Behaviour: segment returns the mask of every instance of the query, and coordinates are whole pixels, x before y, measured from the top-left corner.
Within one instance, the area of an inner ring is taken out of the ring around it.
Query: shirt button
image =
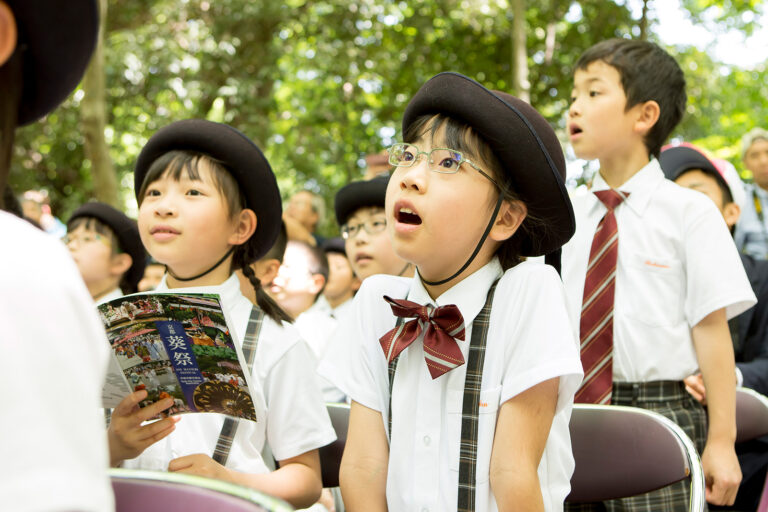
[[[431,438],[428,436],[424,436],[423,441],[425,445],[425,446],[429,446],[431,441]],[[423,509],[424,512],[429,512],[425,509]]]

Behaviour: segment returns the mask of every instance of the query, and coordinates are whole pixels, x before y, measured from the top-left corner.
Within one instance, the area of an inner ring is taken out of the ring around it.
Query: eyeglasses
[[[62,237],[62,241],[65,245],[69,245],[70,243],[77,242],[78,246],[99,242],[103,243],[109,247],[111,244],[108,238],[96,233],[97,234],[88,234],[80,235],[68,234]]]
[[[422,154],[427,156],[428,167],[431,171],[443,174],[456,174],[463,163],[467,163],[482,175],[493,183],[496,187],[501,188],[494,178],[467,158],[459,151],[447,148],[434,148],[428,152],[421,152],[415,145],[406,143],[398,143],[387,148],[390,165],[401,167],[410,167],[415,165]]]
[[[365,222],[349,225],[351,224],[343,224],[340,229],[342,238],[346,240],[356,237],[362,228],[370,235],[378,234],[384,231],[386,227],[386,220],[382,218],[368,218]]]

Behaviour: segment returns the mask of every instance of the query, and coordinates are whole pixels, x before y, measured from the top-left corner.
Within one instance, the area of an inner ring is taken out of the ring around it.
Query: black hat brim
[[[389,175],[382,175],[366,181],[359,181],[350,183],[341,188],[335,196],[334,207],[337,221],[339,225],[345,224],[351,215],[360,208],[367,207],[385,207],[386,192],[389,180]]]
[[[257,226],[254,234],[255,260],[267,253],[276,240],[281,228],[282,204],[276,178],[266,158],[258,147],[243,133],[228,125],[199,119],[191,119],[175,122],[160,129],[153,135],[141,151],[136,163],[134,178],[135,193],[138,197],[145,176],[154,161],[169,151],[180,150],[207,155],[221,162],[230,172],[242,190],[246,203],[245,207],[253,210],[257,217]]]
[[[93,218],[97,219],[110,228],[115,235],[122,250],[131,256],[132,264],[127,273],[128,281],[136,288],[144,273],[146,265],[146,253],[142,244],[136,221],[128,217],[122,212],[104,203],[92,202],[81,206],[73,212],[67,224],[70,225],[76,218]]]
[[[674,181],[683,174],[688,171],[695,170],[699,170],[711,175],[730,191],[730,188],[726,181],[710,160],[700,152],[692,148],[684,146],[676,146],[665,149],[659,154],[659,164],[667,179]]]
[[[547,254],[559,248],[571,238],[575,231],[575,219],[569,196],[565,186],[565,161],[561,146],[550,124],[529,104],[508,94],[490,90],[466,76],[452,72],[437,74],[421,87],[407,107],[403,119],[403,132],[420,116],[441,114],[467,124],[482,137],[505,168],[514,190],[526,204],[529,214],[543,221],[549,227],[542,232],[526,234],[519,230],[521,256],[538,256]]]
[[[21,103],[19,107],[17,125],[22,126],[35,121],[47,114],[60,104],[78,85],[87,67],[96,44],[99,24],[98,4],[96,0],[41,1],[37,0],[6,0],[15,17],[19,35],[17,52],[22,50],[23,78]]]

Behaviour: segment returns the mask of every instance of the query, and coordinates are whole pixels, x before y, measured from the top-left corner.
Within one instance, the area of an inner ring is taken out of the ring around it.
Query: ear
[[[5,1],[0,0],[0,66],[4,65],[12,55],[17,45],[17,30],[16,21],[12,11]]]
[[[653,100],[650,100],[643,103],[636,105],[632,108],[638,111],[634,127],[635,131],[643,135],[647,134],[653,127],[659,119],[660,112],[660,108],[657,102]]]
[[[313,274],[310,279],[310,284],[308,288],[309,293],[316,295],[322,290],[326,283],[326,279],[320,274]]]
[[[280,267],[280,262],[276,259],[258,260],[254,265],[254,272],[256,276],[261,282],[262,286],[266,286],[270,285],[277,275]]]
[[[488,238],[497,242],[502,242],[512,237],[527,216],[527,207],[522,202],[518,201],[511,202],[504,200],[494,223],[489,233]]]
[[[249,209],[242,209],[235,220],[234,226],[234,230],[228,241],[232,245],[243,245],[254,233],[257,226],[257,218],[253,210]]]
[[[740,216],[740,207],[735,203],[732,202],[725,205],[722,211],[726,223],[729,228],[733,227],[737,222]]]
[[[126,253],[122,253],[112,256],[110,266],[110,272],[114,277],[120,276],[126,272],[133,265],[132,257]]]

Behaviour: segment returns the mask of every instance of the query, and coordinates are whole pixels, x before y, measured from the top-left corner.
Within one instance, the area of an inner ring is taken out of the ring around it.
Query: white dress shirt
[[[619,236],[614,315],[613,379],[617,382],[644,382],[658,380],[680,380],[699,371],[690,329],[712,312],[725,307],[728,319],[755,305],[756,300],[733,241],[722,216],[710,199],[699,192],[683,188],[666,179],[656,160],[652,159],[648,164],[618,189],[630,195],[615,210]],[[608,209],[592,192],[610,188],[598,172],[590,193],[576,193],[572,197],[577,229],[575,235],[563,248],[562,274],[574,327],[578,333],[586,272],[592,241],[597,225]]]
[[[4,239],[0,257],[0,358],[5,363],[0,375],[0,393],[3,421],[0,425],[0,451],[4,462],[0,469],[0,511],[106,511],[114,509],[114,501],[107,471],[109,461],[105,426],[101,405],[101,390],[105,375],[109,345],[95,306],[67,249],[60,241],[5,212],[0,211],[0,231]]]
[[[288,459],[331,443],[336,437],[321,396],[315,373],[316,359],[293,326],[285,323],[280,325],[265,315],[259,337],[251,381],[257,422],[241,420],[225,467],[248,473],[265,473],[270,470],[260,455],[267,441],[277,461]],[[171,459],[195,453],[213,454],[225,416],[215,413],[184,414],[172,434],[148,448],[137,458],[123,462],[123,467],[166,470]],[[195,287],[168,290],[165,277],[154,292],[171,291],[181,293],[214,293],[219,295],[229,318],[234,323],[233,332],[238,343],[244,338],[252,306],[251,302],[241,294],[237,277],[233,275],[219,286]]]
[[[456,304],[465,320],[466,338],[460,345],[466,361],[473,327],[472,322],[484,305],[488,291],[494,281],[501,277],[494,296],[487,341],[480,398],[477,468],[477,510],[497,511],[489,479],[490,458],[499,407],[509,399],[545,380],[560,376],[557,410],[538,471],[546,511],[562,510],[564,500],[570,489],[570,477],[574,468],[568,427],[573,397],[582,377],[577,344],[567,316],[563,287],[555,271],[549,266],[536,263],[523,263],[503,273],[497,258],[434,300],[430,299],[417,274],[414,278],[377,275],[365,280],[355,299],[355,313],[351,321],[340,326],[339,335],[331,343],[343,347],[332,351],[337,356],[322,358],[319,371],[357,402],[382,413],[383,427],[387,429],[389,400],[388,365],[378,339],[395,326],[396,320],[389,305],[382,299],[384,295],[438,305]],[[418,340],[400,354],[392,392],[393,421],[386,491],[389,510],[455,511],[457,504],[460,435],[466,364],[433,381],[427,369],[422,342]],[[339,357],[341,351],[350,354],[347,358]]]

